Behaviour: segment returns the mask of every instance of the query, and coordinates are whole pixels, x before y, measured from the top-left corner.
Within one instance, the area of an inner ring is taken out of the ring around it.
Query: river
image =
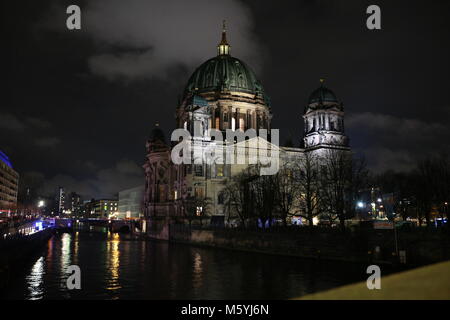
[[[365,266],[355,264],[318,261],[290,257],[208,248],[162,242],[127,240],[126,236],[115,233],[103,233],[73,232],[53,236],[47,244],[11,282],[5,299],[207,299],[287,299],[367,279]],[[66,282],[69,275],[66,271],[69,265],[78,265],[81,270],[81,290],[67,290]]]

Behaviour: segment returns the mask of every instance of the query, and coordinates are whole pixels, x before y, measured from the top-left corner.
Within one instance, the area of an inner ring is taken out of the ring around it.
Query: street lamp
[[[45,206],[45,202],[42,200],[41,199],[38,203],[38,207],[41,208]]]
[[[357,202],[358,209],[359,208],[363,208],[364,207],[364,203],[361,201]]]

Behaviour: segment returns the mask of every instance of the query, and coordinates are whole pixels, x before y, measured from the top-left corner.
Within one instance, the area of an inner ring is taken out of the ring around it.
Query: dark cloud
[[[450,141],[450,129],[445,123],[424,121],[420,119],[415,119],[398,117],[386,114],[363,112],[349,115],[346,120],[346,124],[349,131],[356,140],[353,146],[357,149],[365,154],[372,169],[378,172],[389,169],[400,170],[408,170],[413,168],[421,157],[442,152],[448,151],[448,141]],[[369,140],[371,144],[363,143]]]
[[[15,115],[8,113],[0,113],[0,129],[2,129],[14,131],[21,131],[25,130],[26,127],[24,123],[18,119]]]
[[[9,130],[17,132],[23,131],[28,128],[46,129],[51,127],[51,124],[46,120],[35,117],[28,117],[23,120],[18,116],[11,113],[0,113],[0,129]]]
[[[47,129],[51,127],[51,123],[48,121],[43,119],[31,117],[26,119],[27,123],[28,123],[32,126],[42,129]]]
[[[42,138],[39,138],[35,140],[35,144],[40,147],[54,147],[58,145],[61,141],[59,138],[55,137],[46,137]]]
[[[107,198],[116,197],[119,191],[141,185],[144,183],[142,168],[132,161],[127,159],[122,159],[116,163],[113,167],[100,170],[91,177],[86,179],[82,179],[66,174],[57,174],[53,176],[46,176],[42,173],[33,171],[23,173],[21,178],[40,191],[38,193],[51,197],[55,195],[58,187],[63,186],[68,194],[73,191],[82,195],[86,199],[90,199],[90,197],[101,198]]]
[[[82,8],[82,34],[90,37],[102,51],[89,57],[89,68],[95,74],[112,79],[121,78],[126,80],[140,78],[155,78],[167,80],[174,66],[181,66],[191,69],[215,54],[215,46],[220,40],[220,35],[223,19],[227,21],[230,39],[236,54],[252,64],[256,68],[260,69],[262,60],[261,54],[262,50],[258,40],[253,35],[253,19],[247,6],[239,0],[220,1],[200,0],[193,1],[177,0],[155,0],[151,1],[139,0],[98,0],[87,2]],[[64,32],[62,21],[56,13],[64,12],[63,6],[53,5],[50,22],[41,22],[47,27]]]

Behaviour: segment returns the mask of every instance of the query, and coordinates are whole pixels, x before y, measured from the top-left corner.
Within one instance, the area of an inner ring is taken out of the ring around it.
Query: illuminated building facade
[[[99,200],[95,200],[91,201],[90,210],[91,208],[91,210],[88,216],[90,218],[108,219],[109,218],[117,215],[118,211],[118,202],[117,200],[109,199],[101,199]]]
[[[176,109],[176,128],[185,130],[190,133],[192,150],[195,158],[196,150],[204,150],[206,146],[229,148],[241,144],[240,140],[228,138],[228,133],[242,133],[254,130],[259,136],[248,141],[257,141],[257,147],[252,149],[264,150],[263,154],[269,154],[269,150],[275,150],[280,153],[276,160],[281,164],[295,161],[308,153],[321,157],[327,154],[326,150],[340,150],[349,153],[348,139],[344,131],[344,116],[343,105],[332,91],[324,86],[323,79],[319,88],[313,91],[303,112],[297,115],[305,125],[305,131],[300,140],[304,148],[280,147],[276,137],[270,135],[272,114],[271,102],[255,74],[243,61],[231,56],[231,47],[228,43],[224,27],[216,56],[201,64],[193,73],[184,89],[182,100]],[[171,152],[176,144],[170,144],[165,138],[163,132],[157,123],[147,143],[147,156],[143,166],[146,178],[144,197],[144,215],[150,220],[183,217],[186,199],[208,199],[208,215],[215,221],[225,221],[226,207],[222,195],[225,180],[247,169],[248,164],[228,163],[173,164],[171,157]],[[221,133],[224,140],[217,141],[211,134],[214,130]],[[244,142],[245,153],[255,152]],[[199,216],[204,208],[199,206]],[[267,129],[267,135],[261,135]]]
[[[144,185],[137,187],[125,190],[119,192],[118,211],[116,218],[123,219],[137,219],[143,217],[143,213],[142,209],[143,207],[143,203]]]
[[[13,168],[12,164],[7,156],[0,150],[0,213],[9,213],[14,212],[17,206],[18,185],[19,181],[19,175]]]

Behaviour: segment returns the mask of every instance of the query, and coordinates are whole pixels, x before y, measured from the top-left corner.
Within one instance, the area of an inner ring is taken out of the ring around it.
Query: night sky
[[[299,146],[303,130],[302,113],[310,93],[319,86],[319,79],[324,77],[326,86],[332,89],[344,104],[346,129],[353,150],[364,153],[373,172],[388,170],[410,170],[419,158],[450,150],[450,99],[449,76],[450,52],[450,1],[236,1],[184,0],[174,1],[104,0],[82,1],[17,1],[2,1],[4,72],[4,98],[0,110],[0,149],[8,154],[24,185],[36,188],[43,193],[52,193],[59,184],[69,191],[77,191],[87,198],[111,196],[123,189],[143,184],[142,166],[145,154],[145,141],[157,120],[169,135],[175,124],[174,117],[178,99],[191,73],[206,59],[215,56],[223,19],[227,20],[231,54],[243,60],[255,70],[272,102],[273,119],[272,127],[280,129],[282,143],[290,137]],[[80,5],[82,12],[82,30],[70,32],[66,27],[66,7],[71,4]],[[371,31],[366,28],[366,7],[372,4],[381,6],[382,30]]]

